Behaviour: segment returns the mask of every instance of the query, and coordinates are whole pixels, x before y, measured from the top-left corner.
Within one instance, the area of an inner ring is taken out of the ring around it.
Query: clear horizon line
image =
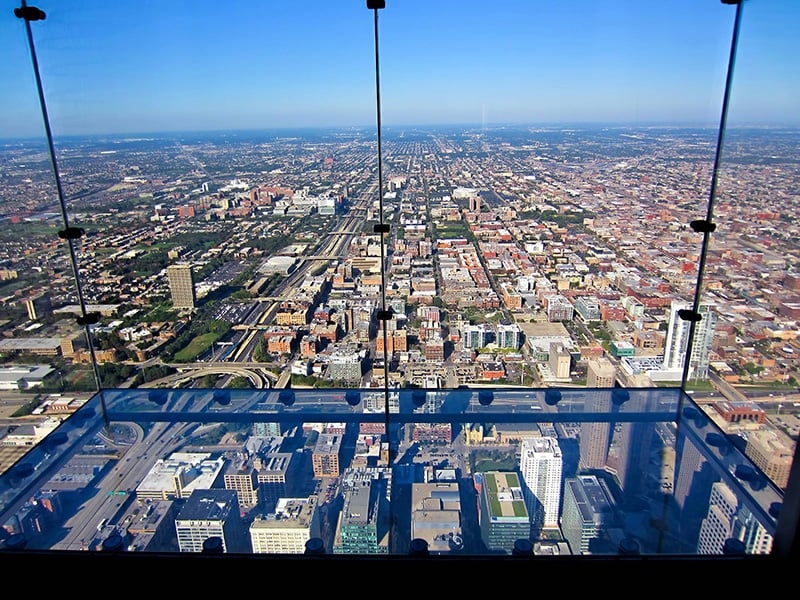
[[[473,122],[453,123],[426,123],[382,124],[381,130],[392,130],[408,128],[425,130],[430,129],[455,128],[476,129],[487,131],[509,128],[562,128],[566,127],[603,128],[634,128],[643,129],[654,128],[719,129],[719,123],[683,121],[566,121],[524,121],[488,123]],[[374,124],[312,125],[280,125],[245,128],[240,127],[222,128],[198,128],[182,129],[101,131],[95,132],[69,133],[54,135],[54,139],[61,139],[81,137],[124,136],[161,136],[181,134],[216,134],[246,132],[250,133],[276,131],[316,131],[377,129]],[[726,130],[737,129],[800,129],[800,124],[778,123],[740,122],[742,123],[727,123]],[[0,137],[3,142],[13,142],[38,140],[45,141],[45,131],[39,134]]]

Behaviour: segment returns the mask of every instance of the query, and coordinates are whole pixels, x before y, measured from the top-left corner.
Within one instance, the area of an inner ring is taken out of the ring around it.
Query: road
[[[183,429],[194,424],[177,424],[169,422],[154,421],[146,434],[138,425],[132,424],[135,438],[130,446],[125,447],[119,459],[107,475],[99,479],[96,493],[86,500],[63,525],[67,532],[60,541],[53,543],[52,548],[58,550],[91,550],[104,539],[119,522],[126,509],[127,500],[134,498],[133,492],[152,468],[158,457],[168,455],[183,443],[179,436]],[[187,408],[186,403],[197,401],[197,395],[190,398],[179,394],[174,401],[166,403],[161,410],[165,412],[179,412]],[[192,408],[202,413],[213,405],[213,397],[209,395],[205,404]],[[98,531],[98,523],[105,519],[108,524],[102,532]],[[96,431],[101,432],[103,428],[101,423]]]

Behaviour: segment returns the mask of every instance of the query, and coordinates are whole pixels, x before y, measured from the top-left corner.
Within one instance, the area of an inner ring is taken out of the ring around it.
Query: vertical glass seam
[[[36,51],[29,19],[22,16],[26,29],[26,34],[31,55],[32,66],[36,82],[37,90],[48,146],[50,159],[57,191],[58,199],[65,231],[70,231],[70,223],[57,159],[50,121],[45,98]],[[65,236],[69,251],[70,263],[75,283],[77,296],[81,314],[81,320],[86,333],[87,343],[97,391],[101,390],[102,386],[98,365],[95,354],[90,327],[91,319],[87,318],[87,310],[81,284],[73,237]],[[23,11],[28,8],[26,2],[22,0],[21,5]],[[101,404],[105,418],[105,405],[101,394]]]

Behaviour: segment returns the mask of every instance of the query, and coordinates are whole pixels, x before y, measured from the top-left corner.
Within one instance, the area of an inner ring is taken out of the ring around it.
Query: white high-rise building
[[[558,528],[562,483],[562,469],[563,463],[561,450],[555,437],[540,437],[538,438],[524,438],[521,443],[520,471],[522,476],[526,500],[531,518],[531,522],[535,527],[548,528]]]
[[[767,554],[771,552],[773,538],[745,505],[740,503],[736,494],[723,482],[717,482],[712,485],[707,516],[703,520],[700,530],[697,550],[698,554],[722,554],[726,539],[736,539],[744,543],[746,554]]]
[[[464,348],[473,349],[477,349],[485,347],[491,340],[491,332],[489,328],[486,324],[481,323],[476,325],[466,325],[463,330],[463,342]]]
[[[701,318],[695,325],[688,374],[688,379],[708,379],[709,357],[717,318],[715,306],[709,303],[702,303],[698,309]],[[691,310],[692,304],[678,301],[672,301],[670,311],[670,316],[665,348],[663,367],[667,370],[683,370],[688,346],[688,340],[691,322],[680,318],[679,311],[684,309]]]
[[[497,326],[496,337],[497,345],[502,348],[511,348],[515,350],[519,349],[522,343],[522,331],[519,325],[515,323],[510,324],[498,324]]]

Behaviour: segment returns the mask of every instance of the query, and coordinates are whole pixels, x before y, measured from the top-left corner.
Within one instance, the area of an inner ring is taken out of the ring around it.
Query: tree
[[[253,356],[256,362],[271,362],[272,358],[268,350],[268,346],[266,338],[262,337],[259,341],[254,351]]]
[[[206,374],[202,379],[200,383],[200,387],[205,388],[211,388],[215,387],[218,376],[215,374]]]
[[[763,366],[759,366],[752,362],[749,362],[743,365],[743,369],[747,371],[751,375],[756,375],[765,369]]]
[[[119,387],[119,385],[132,376],[135,370],[135,366],[118,363],[101,363],[98,368],[103,386],[112,388]]]
[[[163,378],[178,372],[174,368],[163,365],[154,365],[141,370],[142,378],[144,382],[148,382]]]
[[[232,378],[229,382],[226,387],[234,389],[253,389],[254,387],[251,381],[246,377],[241,376],[237,376]]]

